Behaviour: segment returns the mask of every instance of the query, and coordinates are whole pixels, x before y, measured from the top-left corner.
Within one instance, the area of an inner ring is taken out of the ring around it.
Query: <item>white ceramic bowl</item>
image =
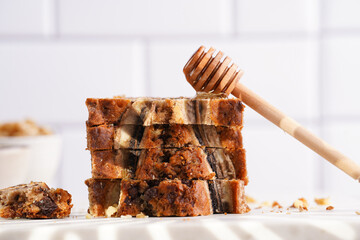
[[[50,185],[54,184],[54,178],[59,165],[61,150],[61,138],[57,135],[46,135],[42,136],[10,137],[0,137],[0,188],[3,188],[32,181],[43,181]]]

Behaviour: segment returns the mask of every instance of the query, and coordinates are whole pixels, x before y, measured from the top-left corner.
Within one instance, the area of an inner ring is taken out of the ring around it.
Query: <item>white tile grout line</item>
[[[233,0],[232,3],[232,17],[233,25],[232,23],[233,29],[233,35],[235,39],[239,34],[237,30],[238,28],[237,14],[237,10],[239,5],[240,0]],[[241,7],[241,2],[240,5]]]
[[[152,92],[151,83],[152,82],[151,75],[151,70],[150,51],[150,46],[151,44],[149,39],[145,39],[144,48],[144,61],[143,61],[145,65],[144,68],[144,77],[145,83],[144,81],[145,92],[144,90],[145,96],[151,96]]]
[[[61,35],[58,31],[56,26],[52,29],[49,24],[44,24],[45,35],[38,35],[34,34],[26,35],[0,35],[0,43],[22,43],[45,42],[58,42],[62,43],[75,42],[91,42],[112,44],[116,44],[120,41],[123,43],[127,43],[142,40],[147,42],[151,41],[179,43],[197,40],[206,38],[207,39],[215,41],[224,40],[224,36],[219,34],[186,35],[176,36],[178,35],[168,36],[154,35],[150,36],[144,35],[115,35],[111,36],[97,35]],[[228,38],[225,38],[229,41],[252,41],[265,42],[271,40],[288,40],[286,41],[298,40],[317,39],[319,33],[317,33],[306,31],[297,31],[293,32],[274,32],[270,33],[256,32],[237,32]],[[350,36],[360,36],[360,31],[335,31],[321,30],[323,38]],[[53,25],[59,25],[56,23]]]
[[[53,0],[54,2],[54,25],[55,31],[54,29],[55,37],[58,38],[60,37],[60,5],[59,7],[60,3],[59,0]]]
[[[57,33],[57,13],[56,15],[57,9],[56,0],[46,0],[48,1],[43,1],[43,13],[42,11],[43,17],[43,34],[45,38],[50,39],[56,37]]]
[[[307,39],[310,37],[316,37],[316,33],[311,31],[298,31],[284,32],[280,31],[274,32],[245,32],[239,32],[235,35],[230,36],[226,37],[226,35],[220,33],[218,34],[193,34],[171,35],[153,35],[131,34],[121,35],[123,34],[107,35],[96,34],[78,35],[62,35],[60,32],[56,34],[56,40],[63,41],[95,41],[99,42],[104,41],[132,41],[142,39],[148,41],[156,41],[177,42],[197,40],[207,38],[211,40],[221,40],[225,39],[236,40],[255,40],[262,41],[283,39],[286,40],[290,40]],[[48,40],[41,35],[32,34],[28,35],[10,35],[2,34],[0,37],[0,42],[13,41],[23,42],[30,41],[44,41]],[[58,29],[60,27],[53,27]],[[58,25],[56,22],[54,25]]]
[[[55,20],[53,20],[54,29],[54,37],[63,41],[117,41],[121,40],[128,41],[141,39],[145,39],[153,41],[176,41],[178,42],[208,38],[216,40],[230,39],[237,40],[242,40],[244,39],[264,41],[282,39],[306,39],[309,37],[316,37],[317,33],[316,31],[280,31],[266,32],[258,31],[254,32],[244,31],[237,31],[236,34],[190,34],[170,35],[158,34],[154,35],[144,34],[116,34],[112,35],[92,34],[82,34],[78,35],[74,34],[70,34],[62,35],[59,29],[58,10],[50,10],[55,12]],[[14,35],[10,34],[0,34],[0,41],[45,41],[46,39],[43,35],[33,34],[18,34]],[[323,29],[322,33],[325,37],[344,36],[360,36],[360,29],[354,28],[345,28],[343,29]],[[49,14],[47,12],[44,17]]]
[[[141,40],[134,41],[133,47],[134,49],[134,53],[132,57],[132,69],[133,81],[131,84],[132,97],[137,97],[142,96],[146,94],[147,88],[146,83],[147,85],[146,66],[147,68],[146,57],[146,43],[144,43],[144,40],[140,39]]]
[[[324,12],[324,4],[323,0],[319,0],[318,3],[319,4],[318,9],[318,28],[317,45],[318,57],[317,61],[318,89],[317,88],[318,93],[319,115],[318,125],[319,137],[322,138],[324,137],[324,81],[324,77],[323,72],[324,68],[323,63],[324,58],[323,45],[323,34]],[[316,174],[316,180],[317,178],[315,190],[325,191],[325,178],[324,163],[320,156],[317,156],[315,160],[319,160],[316,162],[315,169],[314,173]]]
[[[47,35],[27,34],[29,35],[8,35],[4,34],[0,35],[0,43],[22,43],[45,42],[60,42],[64,43],[73,42],[88,42],[109,43],[130,42],[141,40],[148,41],[168,42],[177,43],[192,41],[202,39],[208,39],[214,41],[224,40],[225,39],[229,41],[254,41],[265,42],[271,40],[305,40],[313,38],[318,38],[318,33],[307,31],[281,32],[273,32],[269,33],[259,32],[237,32],[230,36],[224,38],[224,35],[218,34],[204,34],[198,35],[194,34],[184,35],[139,35],[132,34],[130,35],[114,35],[110,36],[102,35],[63,35],[58,31],[59,27],[55,26],[55,30],[51,30],[47,30]],[[322,30],[322,34],[324,38],[354,36],[360,36],[360,29],[358,30]],[[44,23],[44,29],[50,27],[45,27]],[[51,35],[51,31],[55,31]],[[55,25],[59,25],[57,22]]]

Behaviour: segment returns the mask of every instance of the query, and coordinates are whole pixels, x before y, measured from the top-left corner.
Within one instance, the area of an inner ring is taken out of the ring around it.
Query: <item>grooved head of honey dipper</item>
[[[243,71],[239,70],[237,65],[232,62],[231,58],[227,57],[219,50],[216,54],[216,50],[211,46],[207,52],[205,46],[200,46],[198,50],[193,54],[184,67],[183,71],[187,80],[193,87],[197,92],[203,92],[220,93],[228,95],[232,92],[236,84],[239,80],[243,74]]]

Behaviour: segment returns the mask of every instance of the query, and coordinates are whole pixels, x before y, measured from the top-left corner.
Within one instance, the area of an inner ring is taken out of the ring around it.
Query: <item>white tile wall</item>
[[[346,122],[340,121],[327,121],[324,126],[325,130],[324,139],[334,146],[337,146],[337,148],[357,163],[360,164],[360,154],[356,146],[360,146],[360,120],[355,121],[347,120]],[[360,197],[359,183],[354,180],[350,179],[346,174],[340,171],[330,164],[324,164],[325,172],[324,183],[325,191],[334,192],[339,192],[345,195],[352,195],[358,197]]]
[[[86,145],[86,135],[85,124],[79,124],[72,126],[68,126],[62,130],[61,135],[63,139],[64,147],[63,161],[59,173],[60,179],[59,184],[62,188],[66,189],[72,194],[73,198],[74,206],[85,209],[87,205],[87,188],[84,183],[85,179],[91,178],[91,168],[90,155],[89,151],[85,151]]]
[[[274,0],[270,1],[258,0],[249,1],[243,0],[245,1],[238,1],[237,6],[237,12],[236,17],[237,29],[240,33],[251,32],[265,32],[269,33],[274,32],[281,32],[312,31],[318,30],[318,0],[297,0],[293,1],[281,0]]]
[[[214,34],[226,34],[231,32],[232,27],[231,4],[230,0],[221,1],[211,0],[206,0],[194,1],[190,0],[178,1],[154,0],[136,0],[132,1],[120,0],[122,1],[110,0],[103,1],[99,0],[64,0],[59,2],[60,26],[60,34],[65,35],[95,35],[99,34],[110,35],[161,35]]]
[[[266,41],[259,39],[246,40],[242,41],[223,42],[219,44],[219,48],[224,49],[239,65],[245,72],[241,81],[252,90],[277,107],[291,116],[299,120],[306,119],[313,119],[318,117],[317,84],[317,53],[316,42],[312,39],[267,39]],[[251,112],[247,115],[250,120],[255,119],[259,116]]]
[[[359,2],[355,0],[275,1],[258,0],[192,1],[137,0],[133,1],[97,0],[0,0],[0,121],[31,117],[41,122],[57,126],[64,139],[63,161],[59,173],[58,183],[72,192],[77,202],[86,202],[86,189],[83,182],[90,174],[90,154],[84,150],[85,144],[84,122],[87,117],[84,101],[88,97],[108,97],[125,94],[129,96],[193,96],[195,93],[185,80],[182,69],[188,58],[200,44],[215,46],[230,55],[245,71],[243,83],[279,108],[315,131],[353,158],[357,157],[360,112],[358,91],[359,87],[360,25]],[[248,155],[250,182],[248,190],[254,194],[266,191],[309,192],[313,191],[354,192],[356,188],[351,179],[327,163],[252,111],[247,107],[245,120],[244,139]]]
[[[132,96],[144,94],[144,80],[136,68],[142,69],[142,63],[138,56],[137,44],[122,42],[35,42],[17,42],[13,43],[0,43],[0,65],[2,69],[0,73],[0,78],[5,87],[0,88],[0,94],[5,101],[0,101],[0,108],[8,114],[0,116],[0,120],[7,120],[31,117],[49,122],[78,122],[85,121],[87,117],[87,111],[84,105],[86,97],[109,97],[126,94]],[[8,104],[9,100],[13,104]]]
[[[190,43],[157,41],[150,44],[150,61],[149,65],[151,88],[151,96],[177,96],[181,95],[192,96],[196,93],[186,81],[182,69],[188,59],[198,46],[202,44],[209,46],[211,45],[218,49],[222,49],[225,53],[231,55],[232,59],[246,72],[241,81],[250,88],[276,106],[295,118],[301,119],[310,119],[318,117],[318,102],[317,93],[318,89],[317,76],[317,47],[315,39],[291,39],[277,40],[271,39],[266,41],[242,39],[238,40],[224,40],[202,41],[197,39],[196,41]],[[252,111],[247,114],[248,119],[257,119],[258,115]]]
[[[325,39],[323,47],[324,49],[323,65],[324,63],[323,75],[324,95],[323,93],[324,110],[325,117],[335,116],[338,117],[345,116],[347,117],[360,116],[360,104],[356,104],[360,102],[359,88],[358,85],[360,75],[359,74],[360,52],[360,36],[332,36]]]
[[[316,181],[316,174],[314,170],[315,162],[315,154],[304,146],[300,144],[294,139],[281,130],[278,129],[270,123],[266,122],[260,125],[250,124],[245,125],[243,130],[244,138],[244,146],[247,151],[247,160],[249,179],[249,184],[246,191],[252,195],[258,193],[266,194],[277,193],[311,193],[315,190],[314,181]],[[317,132],[317,127],[311,126],[312,131]]]
[[[195,44],[191,43],[160,41],[151,42],[149,49],[149,80],[151,84],[149,88],[149,94],[152,96],[159,96],[164,97],[168,96],[172,97],[181,96],[186,96],[191,97],[195,95],[195,91],[187,82],[183,72],[183,68],[189,58],[196,48],[202,44],[201,40],[197,40]]]
[[[360,6],[360,2],[357,0],[341,0],[343,1],[335,0],[324,1],[323,7],[324,23],[324,28],[328,30],[337,30],[360,29],[360,20],[359,16]]]
[[[30,1],[26,0],[0,0],[0,35],[31,35],[42,34],[44,29],[44,8],[43,8],[45,0],[34,0]]]

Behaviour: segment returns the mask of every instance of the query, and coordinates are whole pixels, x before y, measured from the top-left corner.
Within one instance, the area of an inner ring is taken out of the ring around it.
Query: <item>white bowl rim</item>
[[[50,134],[48,135],[43,135],[27,136],[0,136],[0,140],[5,140],[9,139],[16,140],[16,139],[23,140],[27,139],[31,140],[31,139],[48,138],[57,138],[61,136],[60,134]]]
[[[27,136],[7,137],[0,137],[0,145],[6,146],[17,145],[25,145],[25,146],[34,144],[45,143],[58,143],[62,142],[62,137],[59,135],[55,134],[53,135],[49,135],[31,136]]]

